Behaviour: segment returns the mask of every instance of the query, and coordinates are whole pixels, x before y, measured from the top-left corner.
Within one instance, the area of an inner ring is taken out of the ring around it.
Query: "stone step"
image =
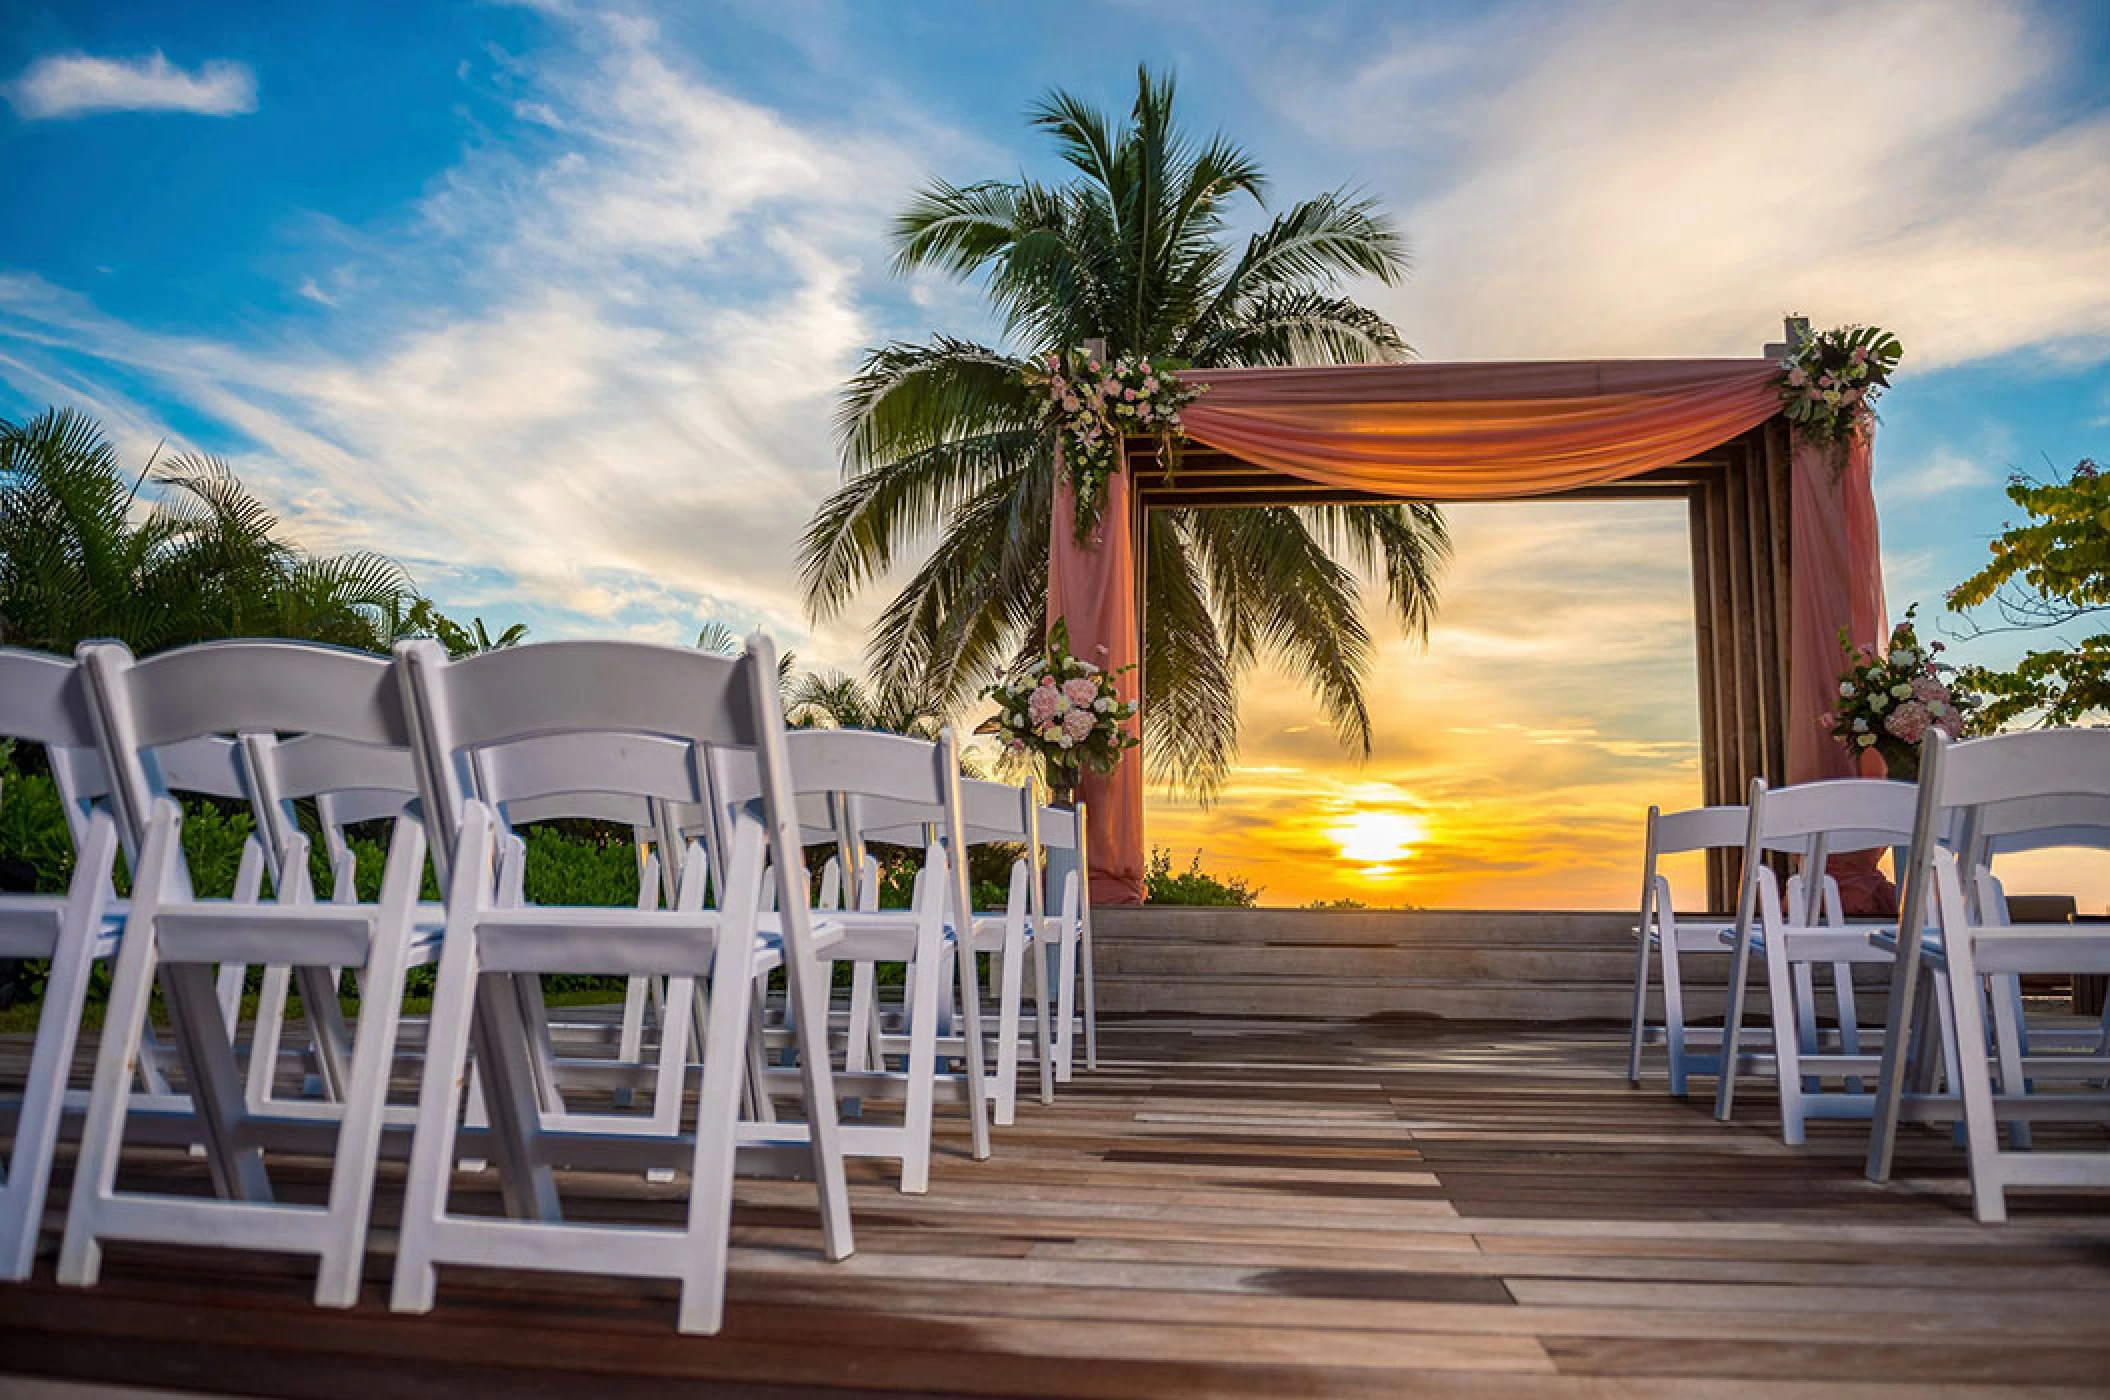
[[[1123,1012],[1257,1016],[1426,1015],[1450,1019],[1623,1020],[1630,1014],[1634,951],[1632,915],[1598,911],[1340,911],[1186,908],[1105,909],[1094,914],[1102,1007]],[[1688,1016],[1697,1022],[1722,1015],[1729,960],[1726,951],[1685,955]],[[1863,1022],[1880,1017],[1886,970],[1867,966],[1856,977]],[[1651,992],[1652,1015],[1660,1015],[1660,992]],[[1750,1009],[1763,1016],[1762,991]]]
[[[1535,982],[1627,984],[1633,975],[1634,956],[1631,947],[1603,949],[1540,943],[1476,945],[1449,943],[1292,944],[1216,943],[1193,940],[1152,939],[1135,941],[1106,941],[1096,948],[1101,974],[1172,978],[1204,974],[1215,976],[1335,977],[1488,978]],[[1726,953],[1700,961],[1719,961],[1726,970]]]
[[[1388,1015],[1417,1015],[1456,1020],[1583,1021],[1626,1022],[1631,1015],[1631,988],[1624,984],[1565,985],[1487,978],[1364,978],[1192,977],[1173,980],[1100,974],[1099,1007],[1107,1012],[1208,1015],[1355,1018]],[[1687,989],[1687,1017],[1692,1023],[1719,1022],[1725,1010],[1726,993],[1720,986]],[[1879,989],[1867,989],[1857,1003],[1862,1023],[1880,1022],[1884,1002]],[[1648,1003],[1651,1021],[1661,1021],[1661,992],[1652,989]],[[1750,1006],[1754,1024],[1765,1022],[1765,999],[1761,993]],[[1829,996],[1819,1003],[1829,1012]]]
[[[1423,910],[1379,910],[1359,911],[1182,907],[1102,908],[1094,910],[1095,935],[1102,940],[1199,940],[1220,943],[1357,944],[1452,943],[1475,946],[1509,943],[1555,943],[1567,946],[1630,947],[1635,915],[1617,912]]]

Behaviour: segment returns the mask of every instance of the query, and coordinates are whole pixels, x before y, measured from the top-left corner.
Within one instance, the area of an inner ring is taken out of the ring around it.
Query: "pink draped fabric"
[[[1790,784],[1851,776],[1883,776],[1881,761],[1865,756],[1858,760],[1829,734],[1823,719],[1838,703],[1837,687],[1844,664],[1840,642],[1842,632],[1857,646],[1879,646],[1888,636],[1877,521],[1872,492],[1872,433],[1865,431],[1830,447],[1795,436],[1791,467],[1791,538],[1793,577],[1786,778]],[[1874,853],[1833,857],[1827,868],[1840,884],[1842,903],[1849,914],[1890,915],[1896,912],[1895,888],[1878,872]]]
[[[1110,479],[1104,509],[1092,534],[1082,544],[1076,539],[1074,495],[1058,449],[1057,485],[1050,540],[1049,620],[1066,619],[1073,655],[1117,671],[1141,660],[1130,484],[1125,466]],[[1086,832],[1090,858],[1089,897],[1094,905],[1134,905],[1143,903],[1144,854],[1142,757],[1139,749],[1128,753],[1110,775],[1084,774],[1078,794],[1086,809]],[[1123,699],[1135,701],[1138,671],[1130,670],[1115,680]]]
[[[1182,376],[1207,390],[1181,413],[1188,438],[1249,462],[1327,485],[1432,501],[1519,498],[1614,481],[1682,461],[1766,421],[1779,410],[1777,368],[1770,360],[1470,363],[1192,371]]]
[[[1207,390],[1182,412],[1187,437],[1253,464],[1336,487],[1428,501],[1515,499],[1617,481],[1690,459],[1771,419],[1779,410],[1777,365],[1764,359],[1479,363],[1190,371],[1183,377]],[[1835,695],[1838,629],[1845,626],[1858,642],[1883,635],[1883,598],[1866,440],[1849,448],[1843,472],[1833,473],[1828,455],[1798,442],[1793,459],[1793,581],[1788,760],[1791,781],[1846,769],[1849,760],[1818,728]],[[1138,659],[1130,505],[1126,475],[1117,475],[1098,534],[1082,547],[1074,542],[1069,491],[1059,486],[1051,551],[1050,616],[1066,615],[1075,652],[1121,665]],[[1141,764],[1131,755],[1109,782],[1088,783],[1094,902],[1139,900],[1143,857]]]

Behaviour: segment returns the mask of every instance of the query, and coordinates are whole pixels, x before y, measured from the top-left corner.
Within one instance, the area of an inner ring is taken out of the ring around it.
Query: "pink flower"
[[[1062,696],[1051,679],[1045,678],[1029,697],[1027,711],[1030,722],[1037,727],[1044,726],[1054,719],[1061,706]]]
[[[1065,394],[1060,402],[1064,411],[1075,412],[1079,406],[1079,402],[1074,394]]]
[[[1963,715],[1957,710],[1951,707],[1938,719],[1934,721],[1934,725],[1952,739],[1960,738],[1963,730]]]
[[[1868,353],[1866,347],[1856,347],[1851,353],[1851,359],[1853,363],[1858,364],[1865,362],[1868,357]]]
[[[1912,698],[1924,704],[1947,704],[1951,698],[1948,687],[1935,676],[1923,675],[1912,679],[1911,685]]]
[[[1061,727],[1073,743],[1081,743],[1089,736],[1096,722],[1094,714],[1087,708],[1071,709],[1063,718]]]
[[[1796,365],[1791,367],[1787,374],[1786,379],[1787,384],[1792,387],[1800,387],[1807,383],[1807,373],[1801,365]]]
[[[1089,707],[1097,697],[1098,691],[1097,685],[1091,679],[1078,677],[1065,682],[1062,688],[1063,693],[1073,705]]]
[[[1129,401],[1134,401],[1139,397],[1136,388],[1130,387],[1123,390],[1123,397]]]
[[[1918,744],[1935,721],[1924,703],[1915,699],[1900,703],[1884,718],[1884,728],[1893,736],[1909,744]]]

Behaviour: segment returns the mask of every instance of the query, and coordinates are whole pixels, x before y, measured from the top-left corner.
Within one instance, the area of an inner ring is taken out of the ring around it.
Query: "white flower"
[[[1948,706],[1938,701],[1927,702],[1927,708],[1931,716],[1938,719],[1945,715],[1948,710]]]
[[[1868,721],[1864,718],[1857,718],[1852,721],[1852,730],[1857,733],[1866,732],[1869,728]]]
[[[1113,702],[1107,697],[1103,695],[1093,702],[1094,711],[1101,714],[1108,713],[1113,707]]]
[[[1911,696],[1911,686],[1907,683],[1900,683],[1892,686],[1889,691],[1890,695],[1896,698],[1902,699]]]
[[[1890,697],[1883,693],[1877,693],[1870,696],[1868,700],[1871,709],[1880,714],[1889,705]]]
[[[1855,686],[1853,682],[1849,681],[1841,681],[1839,688],[1839,692],[1842,697],[1852,697],[1855,693]]]
[[[1891,652],[1889,657],[1891,664],[1900,667],[1909,667],[1916,664],[1917,658],[1913,651],[1902,648]]]
[[[1876,741],[1876,736],[1872,734],[1861,734],[1856,740],[1857,745],[1864,747],[1868,747],[1873,746]]]

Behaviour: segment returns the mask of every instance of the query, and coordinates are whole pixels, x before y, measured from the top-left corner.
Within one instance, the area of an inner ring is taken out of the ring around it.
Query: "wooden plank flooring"
[[[400,1174],[385,1174],[364,1301],[345,1313],[309,1307],[310,1270],[302,1261],[112,1247],[101,1287],[58,1289],[48,1271],[0,1295],[0,1392],[13,1374],[232,1393],[340,1397],[488,1394],[661,1396],[721,1389],[753,1394],[1699,1397],[2110,1393],[2110,1195],[2018,1193],[2008,1226],[1972,1223],[1961,1153],[1934,1133],[1909,1134],[1894,1186],[1862,1179],[1863,1128],[1815,1124],[1809,1149],[1780,1146],[1768,1092],[1744,1094],[1736,1124],[1623,1082],[1623,1034],[1616,1030],[1395,1019],[1347,1022],[1129,1018],[1105,1031],[1103,1067],[996,1135],[996,1158],[976,1164],[950,1121],[928,1196],[903,1197],[875,1170],[857,1171],[857,1256],[839,1265],[820,1262],[808,1187],[755,1180],[740,1188],[728,1324],[716,1339],[675,1334],[671,1287],[572,1277],[443,1272],[438,1310],[426,1317],[394,1317],[384,1303]],[[671,1190],[625,1179],[565,1178],[616,1214],[668,1215]],[[130,1169],[199,1180],[196,1163],[139,1153]],[[313,1167],[285,1165],[294,1193],[320,1184]],[[2041,1137],[2110,1148],[2099,1130]]]

